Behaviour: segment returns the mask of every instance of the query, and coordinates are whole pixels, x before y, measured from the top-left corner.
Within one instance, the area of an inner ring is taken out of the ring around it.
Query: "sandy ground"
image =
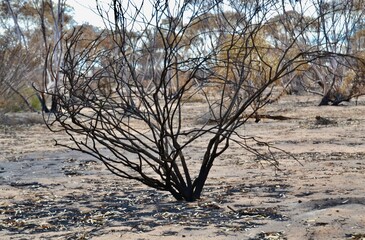
[[[23,124],[0,125],[0,239],[253,239],[365,239],[365,99],[360,99],[358,107],[353,103],[337,107],[317,107],[318,100],[312,96],[289,96],[266,108],[265,114],[286,116],[292,119],[282,121],[263,119],[258,123],[250,121],[240,130],[246,135],[255,136],[291,153],[297,160],[283,153],[277,154],[280,170],[261,162],[234,145],[215,163],[201,200],[193,203],[177,202],[167,193],[155,191],[135,182],[124,180],[110,174],[101,164],[90,157],[54,146],[53,138],[68,141],[67,137],[61,133],[52,135],[42,124]]]

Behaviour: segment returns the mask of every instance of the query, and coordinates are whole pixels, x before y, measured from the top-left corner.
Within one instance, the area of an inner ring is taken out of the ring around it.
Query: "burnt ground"
[[[346,106],[332,107],[317,107],[315,98],[308,96],[296,97],[288,96],[266,109],[264,115],[286,115],[286,120],[263,119],[258,123],[249,121],[241,130],[248,136],[255,136],[291,153],[291,156],[278,151],[276,157],[280,164],[278,169],[246,153],[238,146],[232,146],[214,165],[201,200],[193,203],[177,202],[168,193],[152,190],[136,182],[121,179],[111,174],[96,160],[82,154],[55,147],[53,139],[68,141],[66,135],[49,133],[43,125],[37,123],[28,124],[24,119],[16,124],[4,123],[0,125],[0,239],[7,239],[222,239],[365,239],[365,101],[359,101],[358,107],[351,103]],[[205,145],[200,145],[196,146],[197,151]],[[21,114],[17,114],[17,119],[21,119]]]

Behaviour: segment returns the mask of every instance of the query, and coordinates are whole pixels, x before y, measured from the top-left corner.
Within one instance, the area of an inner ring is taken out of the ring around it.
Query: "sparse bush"
[[[194,201],[199,198],[215,161],[234,143],[268,161],[277,164],[272,155],[261,154],[259,150],[264,147],[270,149],[270,145],[260,141],[259,149],[250,144],[256,143],[255,138],[242,136],[238,130],[256,112],[280,96],[282,87],[278,83],[287,76],[290,82],[293,78],[292,73],[321,59],[335,59],[338,54],[311,46],[303,46],[304,33],[311,30],[311,23],[324,16],[320,15],[292,29],[287,29],[288,35],[277,45],[266,36],[269,29],[284,23],[278,20],[273,26],[272,20],[276,13],[286,17],[282,2],[274,1],[178,1],[151,1],[152,17],[146,14],[132,1],[113,0],[112,6],[114,19],[105,19],[110,25],[109,33],[92,40],[83,38],[82,29],[77,29],[64,38],[65,53],[62,60],[62,80],[52,93],[57,108],[47,126],[53,131],[65,131],[76,145],[64,145],[69,148],[88,154],[102,161],[111,172],[120,177],[139,181],[146,185],[159,190],[168,191],[178,200]],[[197,150],[193,147],[201,141],[202,137],[207,140],[199,159],[189,159],[189,153]],[[194,99],[197,94],[204,97],[197,114],[192,114],[192,108],[199,107],[188,99]],[[112,87],[112,91],[103,91],[99,86],[106,78]],[[186,123],[187,117],[197,120],[208,114],[209,118],[192,125]],[[198,173],[191,172],[191,164],[199,164]],[[208,93],[213,86],[217,87],[213,94]],[[304,12],[300,12],[300,20],[304,21]]]

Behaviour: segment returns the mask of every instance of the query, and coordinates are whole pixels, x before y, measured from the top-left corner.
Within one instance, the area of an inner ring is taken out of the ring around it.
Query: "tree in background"
[[[338,56],[328,58],[324,57],[309,63],[302,75],[300,75],[302,80],[308,80],[303,84],[310,82],[306,87],[310,92],[323,96],[319,105],[338,105],[345,101],[349,101],[352,99],[365,94],[364,84],[365,80],[361,75],[364,58],[359,52],[359,33],[364,30],[365,24],[363,16],[365,12],[365,0],[344,1],[328,0],[314,0],[312,1],[300,1],[292,7],[297,12],[310,7],[312,13],[310,17],[302,18],[299,17],[297,23],[308,25],[310,23],[310,28],[303,29],[299,24],[294,24],[294,27],[287,28],[292,35],[296,36],[296,31],[304,31],[302,44],[299,48],[305,48],[317,51],[324,51],[336,54]]]
[[[4,103],[0,104],[12,110],[21,110],[16,107],[23,105],[30,110],[39,110],[41,106],[43,111],[49,111],[46,101],[46,93],[52,89],[47,89],[47,86],[55,86],[60,74],[54,76],[50,76],[50,68],[56,69],[61,63],[59,60],[62,54],[62,47],[58,41],[61,37],[65,29],[69,28],[69,25],[72,21],[66,1],[59,0],[56,2],[51,0],[33,1],[13,1],[5,0],[0,5],[0,10],[1,18],[0,22],[2,30],[0,34],[1,48],[0,83],[1,99]],[[50,46],[56,45],[59,53],[59,59],[54,58],[54,62],[45,64],[47,54],[50,50]],[[56,108],[49,103],[51,110]],[[36,87],[38,91],[32,88],[32,83]]]
[[[287,93],[299,93],[305,91],[322,96],[320,105],[337,105],[358,97],[364,94],[363,60],[364,0],[341,1],[327,0],[313,0],[309,1],[286,1],[271,12],[258,36],[272,46],[267,56],[275,55],[274,51],[285,51],[291,43],[295,42],[284,56],[289,59],[295,56],[298,52],[313,51],[325,51],[337,53],[338,57],[324,58],[305,64],[282,77],[276,84],[285,88]],[[0,88],[0,106],[13,110],[28,109],[33,110],[54,111],[56,101],[52,101],[52,92],[62,77],[61,71],[63,50],[62,42],[58,42],[72,27],[71,9],[65,0],[10,1],[6,0],[0,4],[1,45]],[[191,25],[184,33],[179,45],[184,51],[177,52],[176,59],[189,55],[203,55],[212,50],[220,41],[224,40],[225,27],[231,28],[228,21],[214,21],[214,11],[205,11],[192,21]],[[141,60],[136,67],[143,68],[144,80],[147,84],[157,80],[155,75],[162,71],[162,65],[145,68],[152,57],[158,62],[163,60],[164,36],[158,33],[157,28],[146,28],[143,37],[148,39],[140,53]],[[240,18],[250,10],[246,7],[252,4],[252,0],[244,3],[237,1],[225,9],[225,17],[240,25]],[[156,16],[162,19],[160,31],[168,32],[172,26],[178,31],[183,23],[169,20],[167,16]],[[190,1],[189,4],[196,10],[213,8],[215,1]],[[199,84],[201,76],[206,76],[211,69],[201,69],[197,71],[194,82]],[[58,57],[52,58],[51,62],[46,62],[48,53],[54,50],[49,46],[56,46]],[[90,27],[88,35],[95,37],[101,30]],[[114,20],[105,18],[106,26],[115,29]],[[141,33],[132,30],[134,41],[140,41]],[[211,81],[207,89],[219,87]],[[182,80],[178,76],[172,86]],[[260,77],[250,83],[253,87]],[[170,40],[177,32],[170,32]],[[144,22],[133,25],[141,27]],[[107,81],[110,88],[108,80],[104,78],[104,86]],[[187,11],[183,17],[189,17]],[[349,61],[349,54],[354,57]],[[347,57],[339,57],[342,53]],[[217,31],[210,31],[213,27]],[[263,48],[259,51],[264,52]]]
[[[0,8],[1,19],[0,22],[2,31],[0,35],[1,47],[1,52],[0,56],[1,60],[0,67],[0,93],[1,98],[0,103],[3,106],[12,105],[10,106],[18,105],[11,103],[18,97],[30,109],[34,110],[34,106],[32,106],[25,93],[28,87],[28,79],[33,77],[34,71],[33,71],[40,62],[36,59],[36,55],[31,53],[28,49],[27,35],[29,31],[31,31],[28,23],[29,19],[28,11],[26,6],[26,2],[20,1],[16,3],[6,0],[1,3]],[[15,110],[19,110],[17,107]]]
[[[29,81],[26,81],[33,77],[34,71],[39,63],[28,51],[24,51],[23,47],[19,44],[14,44],[14,39],[10,37],[2,36],[0,40],[0,106],[4,106],[8,105],[15,106],[10,102],[15,100],[15,98],[19,98],[26,106],[28,108],[34,111],[36,106],[31,104],[31,102],[26,94],[25,90],[29,87]],[[12,110],[20,110],[18,107]]]

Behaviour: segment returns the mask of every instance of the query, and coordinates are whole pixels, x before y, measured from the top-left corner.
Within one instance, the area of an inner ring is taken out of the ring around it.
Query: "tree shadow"
[[[158,226],[173,225],[179,225],[186,229],[203,229],[213,225],[220,234],[227,231],[243,231],[264,224],[261,220],[286,220],[284,216],[280,214],[278,209],[251,206],[233,205],[235,210],[228,209],[216,201],[225,196],[229,203],[229,194],[239,189],[232,189],[223,192],[219,191],[212,192],[209,198],[192,203],[173,200],[170,194],[153,190],[126,188],[111,186],[107,184],[96,183],[95,189],[65,195],[54,199],[46,198],[38,198],[16,201],[9,205],[0,206],[0,211],[5,217],[0,224],[0,230],[6,230],[10,234],[37,234],[46,232],[71,231],[77,228],[86,228],[91,229],[89,233],[94,236],[103,234],[103,229],[110,227],[127,227],[130,231],[147,232]],[[30,188],[35,191],[52,186],[38,184],[34,186],[25,184],[15,187]],[[270,192],[271,186],[266,188]]]

